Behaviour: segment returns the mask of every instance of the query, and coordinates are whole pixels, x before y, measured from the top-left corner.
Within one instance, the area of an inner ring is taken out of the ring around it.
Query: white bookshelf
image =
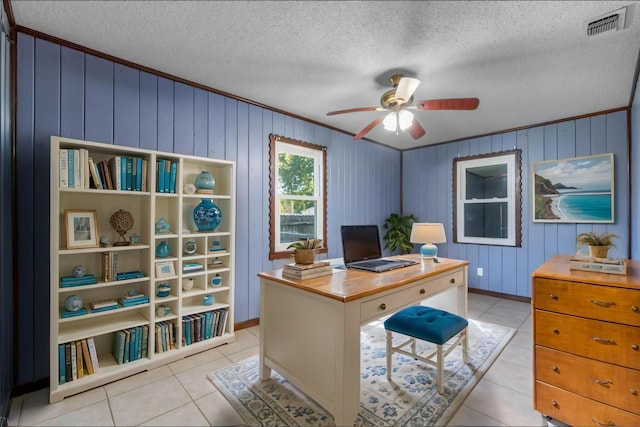
[[[50,403],[107,383],[235,340],[233,324],[235,275],[234,248],[235,241],[236,171],[234,162],[167,153],[51,136],[50,201]],[[129,191],[88,188],[66,188],[60,186],[60,149],[86,149],[94,162],[108,160],[116,156],[138,157],[147,160],[146,191]],[[93,374],[59,384],[59,345],[87,338],[94,338],[100,366]],[[69,209],[97,212],[97,235],[109,237],[111,244],[107,246],[67,249],[65,213]],[[113,332],[146,325],[149,331],[146,357],[118,365],[112,354]],[[182,316],[196,315],[219,309],[228,310],[222,335],[185,345]],[[198,232],[191,213],[202,198],[212,199],[222,211],[222,221],[213,232]],[[130,212],[134,219],[134,227],[125,234],[128,239],[134,233],[140,237],[139,243],[128,246],[112,246],[119,236],[109,223],[110,216],[120,208]],[[96,313],[91,313],[90,302],[105,299],[117,299],[132,289],[149,297],[148,303]],[[160,159],[166,159],[177,165],[175,193],[156,192],[156,161]],[[145,277],[123,280],[103,281],[103,255],[107,252],[117,253],[118,272],[141,271]],[[203,170],[209,171],[216,180],[214,194],[184,194],[183,189],[186,184],[193,184],[196,177]],[[161,322],[173,324],[175,332],[175,347],[162,352],[156,352],[155,326]],[[85,266],[88,274],[93,274],[99,283],[61,288],[61,276],[71,276],[71,269],[77,265]],[[88,314],[64,318],[60,317],[65,299],[72,295],[80,296]],[[156,263],[172,262],[176,275],[168,277],[156,277]],[[155,224],[162,216],[170,224],[171,233],[156,235]],[[170,255],[164,258],[156,258],[156,246],[162,241],[169,243]],[[170,284],[171,290],[168,297],[157,297],[157,286],[162,283]],[[183,274],[183,263],[200,263],[204,269]],[[194,254],[184,254],[183,247],[189,241],[195,242],[197,248]],[[193,278],[193,287],[187,291],[182,289],[182,278]],[[159,305],[169,306],[171,313],[159,317],[156,312]],[[222,278],[220,286],[213,286],[210,279],[218,274]],[[214,305],[203,305],[203,298],[209,295],[215,299]],[[211,247],[224,249],[211,252]]]

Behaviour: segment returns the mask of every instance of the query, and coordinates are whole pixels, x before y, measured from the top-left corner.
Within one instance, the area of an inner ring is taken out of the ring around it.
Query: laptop
[[[344,262],[346,267],[350,268],[376,272],[383,272],[416,264],[415,261],[395,259],[386,259],[382,257],[378,225],[343,225],[341,229]]]

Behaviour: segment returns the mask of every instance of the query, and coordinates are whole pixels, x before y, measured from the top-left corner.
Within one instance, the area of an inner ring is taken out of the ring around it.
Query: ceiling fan
[[[352,138],[357,141],[363,137],[376,126],[382,122],[387,130],[395,131],[397,135],[400,130],[409,132],[414,139],[420,139],[425,133],[424,129],[408,110],[475,110],[479,104],[479,98],[459,98],[424,100],[414,102],[413,94],[420,83],[419,79],[404,76],[396,74],[389,78],[394,88],[384,93],[380,99],[381,107],[361,107],[329,112],[326,116],[356,112],[379,111],[389,111],[388,115],[378,117]]]

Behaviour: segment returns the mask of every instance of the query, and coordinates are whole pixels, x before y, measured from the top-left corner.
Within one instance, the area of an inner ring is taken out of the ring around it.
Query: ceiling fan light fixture
[[[390,112],[385,118],[383,122],[385,130],[391,131],[393,132],[398,130],[398,128],[403,131],[410,127],[413,122],[413,115],[410,111],[406,110],[401,110],[398,112]]]

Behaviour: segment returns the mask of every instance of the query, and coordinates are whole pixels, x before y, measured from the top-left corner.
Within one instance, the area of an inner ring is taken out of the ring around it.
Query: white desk
[[[384,273],[375,273],[353,270],[334,270],[334,274],[301,281],[282,277],[281,270],[258,274],[261,283],[260,320],[260,380],[268,380],[273,369],[334,415],[336,425],[352,425],[356,418],[360,404],[360,326],[440,293],[445,298],[445,308],[467,318],[467,261],[440,258],[439,265],[430,260],[421,261],[418,254],[398,256],[398,258],[419,260],[416,265]]]

